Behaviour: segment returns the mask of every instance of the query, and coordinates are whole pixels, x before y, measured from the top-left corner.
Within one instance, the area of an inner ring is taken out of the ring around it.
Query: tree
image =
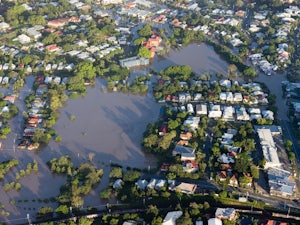
[[[139,48],[138,56],[145,58],[151,58],[152,54],[150,50],[147,48],[143,46]]]
[[[150,37],[152,34],[152,26],[148,23],[147,23],[142,27],[138,30],[138,32],[139,36],[144,37]]]
[[[234,75],[237,71],[237,69],[236,65],[232,64],[231,63],[228,67],[228,75],[231,76],[229,75]]]
[[[252,78],[256,76],[257,74],[257,73],[254,68],[250,67],[246,69],[243,71],[243,72],[246,77],[252,77]]]
[[[235,163],[235,167],[234,167],[237,172],[241,173],[245,173],[249,171],[251,163],[249,156],[248,157],[247,153],[241,153],[237,158]]]
[[[188,211],[186,210],[184,213],[184,215],[178,219],[177,218],[176,224],[181,225],[193,225],[193,224],[192,220]]]
[[[78,225],[92,225],[93,223],[93,219],[90,219],[85,217],[81,217],[78,222]]]
[[[62,215],[68,215],[69,213],[69,207],[66,205],[61,205],[59,206],[55,209],[55,211],[56,213]]]
[[[163,150],[168,150],[169,147],[171,143],[172,139],[176,137],[176,131],[174,130],[169,133],[166,133],[163,137],[159,139],[158,147],[159,147]]]
[[[111,171],[110,172],[109,177],[112,178],[122,178],[123,172],[121,167],[113,167]]]
[[[293,144],[294,143],[290,140],[286,140],[284,144],[285,148],[289,151],[291,151]]]
[[[153,220],[153,218],[154,218],[158,215],[159,211],[157,207],[154,205],[149,205],[147,209],[146,210],[146,214],[149,219],[149,220]]]
[[[256,166],[252,166],[250,167],[252,176],[254,179],[258,179],[259,177],[259,170]]]
[[[107,188],[103,190],[100,192],[100,198],[103,199],[110,199],[111,198],[112,190],[109,188]]]
[[[288,154],[288,158],[290,161],[294,161],[296,159],[295,154],[294,152],[289,152]]]
[[[140,178],[141,174],[139,171],[134,170],[130,170],[125,173],[123,178],[125,182],[131,182],[135,181]]]
[[[141,37],[134,40],[134,42],[135,45],[141,45],[145,40],[146,42],[146,38],[145,37]]]
[[[75,76],[80,77],[91,80],[92,78],[93,80],[96,76],[96,69],[91,61],[83,61],[81,62],[75,66]]]

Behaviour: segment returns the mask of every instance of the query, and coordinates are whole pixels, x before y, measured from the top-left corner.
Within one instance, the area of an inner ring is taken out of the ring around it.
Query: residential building
[[[22,34],[18,36],[17,39],[21,44],[27,44],[31,42],[31,41],[30,37],[26,36],[28,35]]]
[[[221,106],[220,105],[216,105],[212,104],[210,106],[210,110],[208,114],[208,117],[211,118],[218,119],[216,118],[221,118],[222,116]]]
[[[48,21],[47,25],[50,27],[54,27],[56,28],[65,26],[69,21],[68,19],[62,18],[60,19],[59,19]]]
[[[177,190],[183,193],[188,194],[194,194],[196,190],[197,186],[196,184],[193,184],[181,182],[181,183],[173,188],[173,190]]]
[[[183,125],[194,130],[197,128],[198,128],[200,120],[200,117],[189,116],[184,122],[183,124],[185,124]]]
[[[237,219],[237,213],[235,209],[233,208],[217,208],[217,209],[215,213],[215,217],[222,220],[233,220]]]
[[[257,130],[258,136],[260,140],[260,142],[262,149],[264,157],[266,160],[265,169],[267,169],[271,167],[280,167],[281,165],[277,152],[277,149],[273,139],[272,134],[270,129],[260,128],[258,129]]]
[[[176,225],[176,220],[181,217],[183,213],[181,212],[183,211],[171,211],[173,212],[168,212],[163,221],[162,225]]]
[[[196,114],[199,115],[207,115],[207,106],[204,102],[204,104],[197,104],[196,107]]]
[[[123,2],[123,0],[101,0],[102,5],[117,4],[122,4]]]
[[[179,145],[175,145],[174,150],[173,148],[172,154],[173,156],[180,155],[183,153],[193,153],[194,155],[195,149],[193,148]]]
[[[134,57],[132,57],[124,59],[119,60],[120,65],[123,67],[127,67],[129,68],[137,66],[148,65],[149,63],[149,59],[144,58],[136,56]]]
[[[9,24],[5,22],[1,22],[0,25],[0,30],[6,30],[10,28],[10,25]]]
[[[217,218],[210,218],[208,221],[208,225],[222,225],[223,223],[221,222],[223,221]]]
[[[280,168],[269,168],[267,172],[269,181],[270,193],[270,195],[274,195],[284,197],[293,197],[294,191],[295,191],[296,183],[290,180],[291,175],[290,172]]]

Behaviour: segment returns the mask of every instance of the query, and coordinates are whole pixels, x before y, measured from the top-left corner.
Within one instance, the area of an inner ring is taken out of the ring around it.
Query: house
[[[144,179],[142,180],[138,180],[135,184],[137,187],[138,188],[142,190],[145,190],[148,185],[148,182]]]
[[[231,81],[229,80],[224,79],[219,81],[220,86],[227,88],[231,88]]]
[[[233,101],[236,102],[242,102],[243,101],[243,97],[241,93],[234,93],[233,97]]]
[[[235,111],[233,107],[231,106],[224,106],[223,114],[222,118],[226,121],[234,121],[234,113]]]
[[[161,136],[165,135],[168,131],[168,123],[166,122],[164,122],[160,128],[159,127],[158,134]]]
[[[194,155],[195,149],[193,148],[179,145],[175,145],[174,150],[173,148],[172,154],[173,156],[180,155],[183,153],[193,153]]]
[[[198,128],[200,120],[200,117],[189,116],[184,122],[183,125],[189,128],[194,129]]]
[[[234,187],[238,187],[238,180],[236,176],[234,175],[232,175],[229,180],[229,184],[227,185]]]
[[[236,107],[236,112],[235,110],[236,115],[236,119],[239,121],[249,121],[250,119],[250,117],[248,113],[247,113],[245,108],[243,107]]]
[[[221,220],[217,218],[210,218],[208,221],[208,225],[222,225],[223,224]]]
[[[157,181],[154,188],[156,190],[160,190],[165,186],[166,182],[166,180],[161,179]]]
[[[77,17],[73,16],[71,18],[70,16],[69,22],[78,23],[82,22],[81,21],[81,19]]]
[[[190,140],[192,137],[192,133],[190,132],[184,132],[186,133],[182,132],[180,135],[180,139],[185,140]]]
[[[237,219],[237,213],[235,209],[233,208],[217,208],[217,209],[215,213],[215,217],[222,220],[233,220]]]
[[[131,67],[147,65],[149,64],[149,59],[136,56],[134,57],[132,57],[119,60],[120,65],[123,67],[131,68]]]
[[[192,113],[193,114],[194,113],[194,109],[192,104],[190,103],[188,103],[187,106],[187,111],[188,113]]]
[[[181,153],[181,161],[195,161],[196,157],[194,153]]]
[[[207,115],[207,105],[205,104],[197,104],[196,107],[196,114],[199,115]]]
[[[185,160],[187,161],[182,161],[183,170],[188,173],[192,173],[197,172],[199,167],[198,163],[194,160]]]
[[[232,158],[234,157],[228,156],[224,153],[217,159],[219,161],[217,162],[225,163],[226,164],[233,163],[236,161]]]
[[[120,179],[118,179],[114,182],[113,187],[113,189],[116,189],[121,187],[123,183],[124,182]]]
[[[122,4],[124,2],[121,0],[101,0],[102,5],[118,4]]]
[[[260,128],[259,127],[256,131],[258,135],[260,142],[261,147],[263,152],[264,157],[266,160],[265,169],[279,167],[281,166],[278,155],[276,146],[270,129]]]
[[[194,99],[192,100],[196,101],[200,101],[202,97],[202,94],[200,93],[195,93],[194,95]]]
[[[176,225],[176,220],[181,217],[183,213],[181,212],[183,211],[171,211],[173,212],[168,212],[163,221],[162,225]]]
[[[57,28],[65,26],[69,21],[68,19],[62,18],[60,19],[59,19],[48,21],[47,25],[50,27],[54,27]]]
[[[210,110],[208,114],[209,119],[210,118],[215,118],[213,119],[220,118],[221,118],[222,114],[221,107],[222,106],[218,105],[211,104],[210,106]]]
[[[132,220],[123,222],[123,224],[121,225],[135,225],[139,224],[135,221],[130,221]]]
[[[148,182],[147,188],[154,189],[157,182],[157,179],[153,178],[152,178],[149,183]]]
[[[285,197],[292,197],[295,191],[296,183],[292,181],[290,181],[290,176],[291,176],[290,172],[280,168],[269,168],[267,171],[269,182],[270,191],[270,195]]]
[[[58,45],[57,47],[57,44],[51,44],[45,47],[49,52],[55,52],[60,50],[61,49]]]
[[[227,172],[225,171],[220,171],[216,174],[218,174],[219,180],[219,181],[223,182],[226,181],[227,177]]]
[[[181,182],[179,185],[175,186],[174,190],[177,190],[183,193],[188,194],[194,194],[196,190],[197,186],[196,184],[193,184]]]
[[[2,99],[5,101],[8,101],[10,103],[14,103],[16,98],[16,96],[8,95],[10,96],[6,96]]]
[[[6,30],[10,28],[10,25],[9,24],[5,22],[1,22],[0,25],[0,30],[3,30],[1,31]]]
[[[31,42],[31,41],[30,37],[26,36],[28,35],[22,34],[18,36],[17,39],[21,44],[27,44]]]

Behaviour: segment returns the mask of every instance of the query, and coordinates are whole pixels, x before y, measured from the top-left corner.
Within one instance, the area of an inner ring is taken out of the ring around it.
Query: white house
[[[192,104],[190,103],[188,103],[187,106],[187,112],[190,113],[194,113],[194,109]]]
[[[10,25],[9,24],[5,22],[1,22],[0,25],[0,30],[6,30],[10,28]]]
[[[234,119],[234,113],[235,111],[233,107],[231,106],[224,106],[223,115],[223,119],[227,121],[233,121]]]
[[[208,225],[222,225],[223,223],[221,222],[223,221],[217,218],[210,218],[208,221]]]
[[[211,118],[220,118],[222,117],[222,113],[220,105],[215,105],[211,104],[210,106],[210,110],[208,114],[208,117]]]
[[[26,36],[28,35],[22,34],[17,37],[18,41],[22,44],[27,44],[31,42],[31,41],[30,37]]]
[[[233,96],[233,101],[236,102],[242,102],[243,101],[243,97],[241,93],[234,93]]]
[[[205,104],[197,104],[196,107],[196,114],[199,115],[207,115],[207,105]]]
[[[168,212],[163,221],[162,225],[176,225],[176,220],[181,217],[183,213],[181,212],[183,211],[171,211],[173,212]]]

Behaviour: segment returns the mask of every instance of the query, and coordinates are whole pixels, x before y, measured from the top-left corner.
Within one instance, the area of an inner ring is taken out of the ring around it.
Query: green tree
[[[134,42],[135,45],[140,45],[147,40],[146,39],[145,37],[141,37],[134,40]]]
[[[255,166],[251,166],[250,169],[251,169],[251,173],[254,179],[258,179],[259,177],[259,168]]]
[[[257,73],[254,68],[250,67],[246,69],[243,71],[243,72],[246,77],[252,77],[252,78],[256,76],[257,74]]]
[[[290,140],[286,140],[284,144],[285,148],[289,151],[291,151],[293,144],[294,143]]]
[[[66,205],[61,205],[59,206],[55,209],[55,212],[60,215],[68,215],[69,213],[69,207]]]
[[[121,167],[113,167],[111,171],[110,172],[109,177],[112,178],[122,178],[123,172]]]
[[[107,188],[103,190],[100,192],[100,198],[103,199],[110,199],[112,194],[112,190],[109,188]]]
[[[152,26],[148,23],[147,23],[142,27],[138,30],[138,32],[139,36],[144,37],[150,37],[152,34]]]
[[[123,180],[126,182],[131,182],[135,181],[140,178],[141,174],[139,171],[134,170],[131,170],[127,171],[124,175]]]
[[[139,48],[138,56],[145,58],[151,58],[152,54],[151,56],[151,51],[145,47],[143,46]]]
[[[241,173],[245,173],[249,171],[251,163],[251,161],[248,155],[246,154],[248,153],[241,153],[241,155],[240,153],[236,159],[235,165],[234,167],[237,172]]]
[[[92,225],[93,223],[93,219],[90,219],[85,217],[81,217],[78,222],[78,225]]]
[[[80,77],[91,80],[95,78],[96,76],[96,69],[91,61],[83,61],[81,62],[75,66],[74,70],[75,72],[75,76]]]

